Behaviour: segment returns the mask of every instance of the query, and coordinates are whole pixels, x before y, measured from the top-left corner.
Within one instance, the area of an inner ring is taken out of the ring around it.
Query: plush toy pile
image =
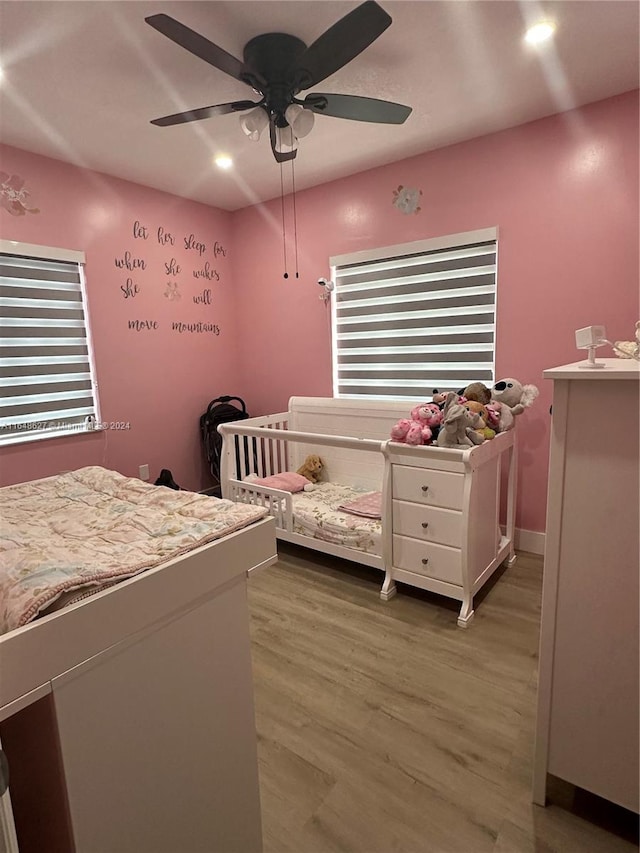
[[[442,447],[457,447],[472,446],[491,439],[498,433],[513,428],[516,416],[532,405],[539,392],[536,386],[528,384],[524,385],[514,378],[507,378],[498,382],[490,389],[480,382],[472,383],[458,393],[450,392],[446,394],[435,391],[432,402],[420,404],[412,409],[410,417],[399,421],[392,427],[390,435],[392,440],[413,445],[423,445],[436,444]]]

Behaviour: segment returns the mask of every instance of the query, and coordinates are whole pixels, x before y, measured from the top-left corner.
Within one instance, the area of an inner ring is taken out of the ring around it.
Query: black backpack
[[[242,420],[249,418],[245,403],[241,398],[233,396],[221,396],[211,401],[208,406],[206,412],[200,416],[200,430],[206,458],[214,481],[213,493],[219,497],[221,493],[220,482],[220,471],[222,444],[222,437],[216,429],[219,424]],[[239,403],[241,408],[233,405],[232,401]]]

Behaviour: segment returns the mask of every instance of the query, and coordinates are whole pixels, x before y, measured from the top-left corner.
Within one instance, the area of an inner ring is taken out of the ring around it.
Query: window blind
[[[81,262],[59,258],[69,253],[61,250],[51,259],[0,251],[0,445],[67,433],[85,429],[87,418],[97,419],[97,406],[83,294],[83,272]]]
[[[433,390],[457,390],[476,380],[490,386],[494,381],[494,362],[497,250],[497,229],[484,230],[331,259],[335,288],[333,315],[334,395],[340,397],[367,397],[381,399],[430,398]]]

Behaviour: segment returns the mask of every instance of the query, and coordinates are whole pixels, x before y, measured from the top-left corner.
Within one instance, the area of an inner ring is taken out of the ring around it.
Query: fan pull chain
[[[292,191],[293,207],[294,229],[295,262],[295,276],[297,280],[299,278],[298,263],[297,225],[296,199],[295,176],[295,159],[291,159],[292,179]]]
[[[283,278],[288,279],[286,251],[286,238],[285,223],[284,200],[284,194],[283,171],[282,163],[280,163],[281,200],[282,231],[283,239],[283,248],[284,270]]]

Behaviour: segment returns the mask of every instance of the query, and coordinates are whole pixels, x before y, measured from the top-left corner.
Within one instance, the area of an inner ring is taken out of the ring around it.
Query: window
[[[99,417],[84,294],[83,253],[0,240],[0,445],[4,445],[91,430]]]
[[[495,315],[497,251],[497,228],[482,230],[330,258],[335,288],[333,311],[333,352],[334,396],[384,399],[429,398],[433,390],[457,390],[476,380],[490,386],[494,383]]]

